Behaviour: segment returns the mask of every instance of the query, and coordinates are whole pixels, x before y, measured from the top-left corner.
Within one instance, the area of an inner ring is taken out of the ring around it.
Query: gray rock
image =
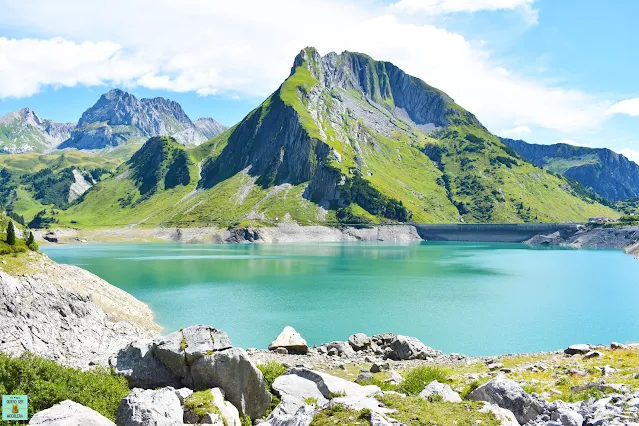
[[[461,402],[462,400],[458,393],[452,390],[452,389],[448,384],[444,384],[435,380],[430,383],[420,392],[419,396],[426,399],[430,399],[437,394],[441,399],[441,401],[448,402]]]
[[[180,401],[181,404],[183,405],[186,399],[193,394],[193,390],[186,388],[179,388],[181,389],[176,389],[174,392]]]
[[[511,411],[515,416],[519,423],[524,424],[534,419],[544,411],[542,403],[525,392],[520,385],[500,374],[497,377],[482,385],[468,394],[466,398],[470,400],[489,402]]]
[[[583,416],[576,411],[564,407],[560,407],[550,415],[553,421],[558,421],[564,426],[582,426],[584,422]]]
[[[16,277],[0,271],[0,351],[15,356],[28,352],[53,360],[59,363],[79,368],[86,368],[94,364],[108,365],[109,358],[131,341],[151,337],[160,329],[152,320],[152,313],[148,307],[125,292],[113,286],[89,272],[73,266],[55,264],[43,255],[30,252],[28,262],[35,268],[41,268],[41,272],[31,275]]]
[[[368,349],[371,345],[371,338],[366,335],[362,333],[356,333],[358,334],[351,335],[348,340],[349,345],[356,351],[360,351]]]
[[[616,342],[612,342],[609,347],[613,350],[625,350],[629,348],[627,345]]]
[[[602,356],[601,352],[597,351],[590,351],[584,355],[584,358],[587,359],[595,358],[600,357]]]
[[[205,424],[214,424],[221,421],[222,426],[241,426],[241,423],[239,413],[236,407],[226,400],[223,391],[219,388],[215,388],[210,390],[213,396],[213,404],[216,406],[219,413],[208,413],[203,416],[200,423]]]
[[[242,415],[246,414],[252,419],[260,418],[266,413],[271,401],[271,396],[267,389],[263,375],[256,367],[242,348],[231,348],[201,357],[195,361],[190,370],[192,378],[194,389],[202,389],[218,387],[223,389],[226,399],[236,407]]]
[[[138,387],[148,389],[169,386],[177,388],[183,387],[180,379],[173,374],[159,359],[154,356],[153,350],[155,346],[152,340],[139,340],[131,343],[119,352],[117,356],[110,362],[115,369],[116,373],[123,376],[127,379],[128,383],[131,388]]]
[[[358,375],[356,382],[361,383],[370,383],[373,379],[373,374],[370,372],[365,370],[361,370]]]
[[[120,351],[114,364],[117,373],[124,375],[131,385],[146,388],[169,386],[177,388],[184,387],[197,390],[209,389],[219,387],[224,391],[226,398],[243,414],[247,414],[253,419],[263,416],[270,403],[271,397],[267,390],[262,373],[258,370],[242,349],[229,347],[231,343],[226,333],[208,326],[195,326],[158,338],[151,342],[135,343]]]
[[[404,379],[397,371],[393,370],[390,373],[390,375],[388,381],[395,384],[398,384],[404,381]]]
[[[306,340],[302,338],[300,334],[292,327],[286,326],[280,334],[268,347],[269,350],[276,350],[282,348],[286,349],[287,353],[298,354],[304,354],[308,353],[308,346]]]
[[[372,336],[372,341],[380,350],[384,357],[394,360],[401,360],[424,359],[441,355],[441,352],[435,350],[425,345],[416,338],[388,333]]]
[[[164,388],[156,390],[147,390],[136,388],[122,400],[117,411],[116,420],[118,426],[174,426],[183,424],[183,412],[180,401],[173,388]]]
[[[322,406],[328,402],[327,395],[325,396],[318,388],[317,384],[313,381],[303,377],[293,374],[284,374],[275,379],[272,385],[273,390],[282,397],[286,396],[304,401],[308,399],[312,399],[315,400],[318,406]],[[287,412],[290,412],[290,408],[287,408]]]
[[[499,405],[489,403],[485,403],[483,408],[478,411],[485,413],[492,412],[501,422],[501,426],[520,426],[520,425],[515,416],[510,410],[497,406]]]
[[[591,346],[586,344],[575,344],[577,345],[572,345],[565,349],[563,353],[569,354],[567,355],[585,354],[591,351]]]
[[[281,401],[273,411],[267,418],[265,422],[260,424],[262,426],[308,426],[312,421],[314,412],[317,411],[315,407],[304,403],[301,399],[283,393]]]
[[[351,357],[355,355],[355,352],[350,345],[346,342],[334,341],[324,345],[327,350],[329,355],[334,354],[331,356],[347,357]]]
[[[295,375],[314,383],[325,399],[335,395],[354,397],[367,397],[380,392],[379,386],[370,385],[364,386],[321,372],[311,370],[304,368],[292,368],[283,375]]]
[[[82,426],[86,425],[97,426],[115,426],[115,424],[97,412],[89,408],[70,400],[66,400],[49,408],[34,414],[28,425],[57,426]]]

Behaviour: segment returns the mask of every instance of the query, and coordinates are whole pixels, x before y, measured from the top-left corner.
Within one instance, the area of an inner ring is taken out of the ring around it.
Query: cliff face
[[[217,131],[222,129],[209,126],[203,130],[194,123],[190,119],[178,103],[161,97],[149,99],[138,99],[133,95],[118,89],[114,89],[101,96],[95,105],[84,112],[70,138],[61,145],[62,148],[72,147],[80,149],[99,149],[110,146],[117,146],[133,139],[143,139],[156,136],[172,136],[184,145],[197,145],[209,139]]]
[[[536,165],[576,180],[585,186],[593,189],[596,193],[609,200],[616,201],[639,196],[639,166],[622,155],[605,148],[596,148],[580,147],[564,144],[555,144],[547,145],[531,144],[524,141],[503,138],[503,142],[517,151],[522,157]]]
[[[55,264],[43,255],[31,253],[28,262],[31,273],[16,277],[0,270],[0,299],[3,303],[0,307],[0,351],[17,356],[27,351],[75,367],[86,368],[95,363],[107,365],[109,357],[132,340],[151,337],[159,332],[160,328],[153,321],[150,308],[127,293],[111,285],[94,275],[77,267]]]

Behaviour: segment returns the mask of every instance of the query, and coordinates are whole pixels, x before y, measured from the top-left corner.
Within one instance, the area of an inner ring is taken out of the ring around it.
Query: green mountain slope
[[[290,77],[271,96],[237,125],[199,147],[189,150],[163,138],[164,149],[151,139],[140,152],[118,170],[116,176],[99,184],[85,195],[84,200],[60,215],[60,220],[75,220],[78,226],[106,226],[136,223],[233,223],[247,220],[265,222],[292,220],[302,223],[369,222],[460,222],[583,221],[592,216],[618,216],[612,210],[576,193],[569,182],[525,161],[482,126],[478,120],[444,93],[405,73],[391,63],[375,61],[366,55],[348,52],[321,57],[314,48],[306,48],[296,57]],[[148,166],[147,156],[164,159],[152,182],[153,191],[147,192],[140,185],[140,171]],[[170,188],[164,182],[174,166],[178,167],[186,178]]]
[[[611,201],[618,201],[639,196],[639,165],[623,156],[605,148],[592,148],[561,144],[542,145],[528,143],[524,141],[503,138],[502,141],[514,149],[524,158],[538,166],[578,181],[587,188],[591,188],[599,195]]]

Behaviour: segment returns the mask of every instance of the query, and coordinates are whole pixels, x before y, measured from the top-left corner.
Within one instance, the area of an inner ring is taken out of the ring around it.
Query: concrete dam
[[[480,242],[522,242],[531,238],[536,235],[542,234],[547,235],[555,232],[559,232],[563,235],[568,235],[576,232],[581,224],[569,223],[525,223],[523,224],[413,224],[421,238],[425,240],[438,241],[457,241]]]

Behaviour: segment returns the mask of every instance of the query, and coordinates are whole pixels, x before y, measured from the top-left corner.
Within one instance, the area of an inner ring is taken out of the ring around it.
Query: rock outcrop
[[[272,399],[267,390],[263,375],[256,367],[243,349],[232,347],[230,339],[224,332],[208,326],[193,326],[154,340],[133,342],[121,351],[111,362],[117,373],[127,378],[130,386],[149,389],[166,386],[185,387],[195,390],[200,390],[218,387],[222,389],[226,399],[236,407],[241,414],[246,414],[253,419],[264,415]]]
[[[176,394],[175,389],[169,388],[164,388],[155,390],[135,389],[121,401],[118,410],[116,419],[118,426],[174,426],[183,424],[183,410],[180,400]]]
[[[398,361],[403,360],[427,359],[436,357],[442,355],[442,352],[430,348],[414,337],[399,335],[392,333],[385,333],[369,337],[362,333],[350,336],[349,342],[333,342],[321,345],[318,349],[321,353],[327,353],[331,355],[348,358],[357,352],[374,354],[383,356],[384,358]]]
[[[38,271],[32,274],[16,277],[0,271],[0,331],[0,351],[17,356],[27,351],[72,366],[86,368],[95,364],[107,364],[109,358],[130,341],[150,337],[161,330],[153,321],[152,313],[146,305],[87,271],[73,266],[55,264],[43,255],[32,254],[29,267]]]
[[[525,424],[533,420],[543,413],[545,408],[543,401],[535,398],[525,392],[520,385],[503,375],[498,375],[497,377],[480,386],[467,395],[466,399],[477,401],[484,401],[498,406],[512,412],[517,420],[521,424]]]
[[[115,423],[106,418],[99,413],[89,408],[70,400],[66,400],[58,404],[34,414],[28,425],[47,426],[82,426],[86,425],[97,426],[115,426]],[[119,424],[119,426],[123,426],[125,424]]]

